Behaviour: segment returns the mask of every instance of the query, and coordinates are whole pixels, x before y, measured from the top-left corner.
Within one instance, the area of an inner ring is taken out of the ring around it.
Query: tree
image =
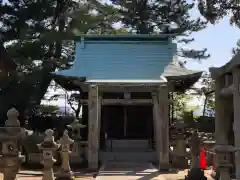
[[[8,3],[1,2],[0,10],[1,16],[0,22],[2,25],[0,29],[2,39],[5,44],[7,43],[7,48],[12,57],[17,61],[21,71],[31,72],[33,68],[39,67],[41,68],[43,64],[47,64],[52,67],[52,72],[57,68],[65,68],[69,66],[73,60],[74,50],[74,32],[87,33],[99,28],[110,28],[110,25],[114,19],[113,12],[110,6],[101,4],[97,2],[88,3],[84,3],[84,1],[77,2],[73,0],[61,0],[63,1],[55,0],[34,1],[14,0],[9,0]],[[90,13],[94,11],[97,13]]]
[[[194,7],[194,3],[189,3],[185,0],[167,1],[169,0],[157,0],[153,1],[149,0],[133,0],[129,1],[115,0],[111,0],[112,3],[118,7],[118,11],[120,19],[123,24],[125,28],[129,28],[132,33],[143,34],[174,34],[174,39],[180,44],[187,44],[193,41],[194,39],[187,38],[192,32],[196,32],[201,30],[206,27],[207,22],[200,19],[200,18],[193,20],[188,12]],[[200,50],[186,49],[181,46],[178,50],[178,55],[184,57],[196,59],[203,59],[210,57],[206,53],[206,49]]]
[[[50,105],[40,105],[39,108],[39,114],[47,116],[49,115],[49,116],[54,114],[58,114],[59,112],[59,107],[58,106]]]
[[[218,20],[222,18],[227,15],[230,15],[230,23],[238,26],[239,28],[240,26],[240,2],[237,0],[198,0],[198,8],[200,12],[207,20],[213,24],[214,23]]]
[[[238,40],[235,48],[232,49],[233,56],[234,55],[235,55],[240,52],[240,40]]]
[[[28,108],[32,109],[40,103],[40,99],[46,91],[46,82],[49,83],[49,73],[59,69],[66,68],[71,66],[74,54],[75,45],[73,40],[75,35],[74,32],[88,33],[98,28],[104,27],[105,29],[110,28],[108,24],[112,21],[111,6],[99,4],[97,1],[93,3],[89,3],[82,1],[79,3],[73,0],[50,0],[36,1],[10,0],[6,3],[0,0],[0,25],[1,23],[0,29],[1,37],[0,46],[5,45],[11,58],[14,59],[18,66],[17,72],[21,72],[11,76],[6,76],[7,82],[0,91],[0,97],[2,103],[6,106],[0,106],[0,116],[4,121],[7,108],[17,104],[22,106],[20,114],[23,114],[26,110]],[[17,97],[14,95],[18,92],[25,92],[21,96]],[[29,73],[31,78],[25,78]],[[91,13],[94,9],[97,14]],[[33,110],[27,111],[31,114]],[[29,86],[24,88],[23,85]],[[23,90],[28,88],[28,91]],[[8,90],[10,87],[11,91]]]
[[[173,96],[173,100],[172,98],[173,103],[172,106],[173,114],[171,114],[175,117],[173,118],[179,119],[183,116],[186,106],[187,101],[191,100],[191,96],[188,94],[185,95],[184,93],[174,93]]]
[[[205,97],[203,109],[203,116],[207,115],[210,116],[214,116],[215,108],[215,96],[214,91],[215,83],[213,79],[212,79],[210,74],[208,73],[204,73],[201,79],[201,83],[202,87],[199,92],[198,92],[200,96],[204,96]]]

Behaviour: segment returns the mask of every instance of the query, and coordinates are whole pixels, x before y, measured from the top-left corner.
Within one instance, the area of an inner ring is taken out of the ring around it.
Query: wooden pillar
[[[101,136],[101,127],[102,129],[101,124],[101,120],[102,106],[102,93],[100,92],[98,92],[98,98],[99,96],[98,101],[98,140],[99,142],[98,147],[98,151],[100,151]],[[100,157],[99,158],[100,160]]]
[[[159,169],[162,170],[167,170],[169,167],[169,126],[169,97],[168,92],[169,94],[168,88],[167,86],[163,86],[159,88],[159,101],[158,99],[159,104],[160,122],[160,158],[159,156],[160,160]]]
[[[157,92],[152,92],[153,108],[153,117],[154,133],[155,147],[157,158],[157,163],[160,164],[160,153],[159,155],[160,150],[159,145],[160,147],[160,120],[159,107],[158,96],[158,92],[156,91]]]
[[[99,151],[99,147],[100,125],[100,107],[99,109],[100,103],[99,104],[98,86],[96,85],[91,85],[89,86],[88,105],[89,114],[88,119],[88,126],[89,130],[88,135],[88,168],[93,170],[97,170],[98,169]]]
[[[236,180],[240,180],[240,144],[240,128],[239,130],[240,124],[240,91],[239,87],[240,85],[240,69],[237,69],[237,68],[233,70],[233,80],[234,90],[233,97],[234,121],[234,125],[233,125],[235,141],[233,142],[235,143],[234,146],[238,149],[236,153],[235,154],[235,160],[236,176]]]
[[[153,112],[154,130],[156,149],[157,157],[159,166],[159,170],[165,170],[169,168],[169,107],[168,90],[167,85],[166,87],[162,87],[157,90],[156,92],[152,92],[153,106]]]

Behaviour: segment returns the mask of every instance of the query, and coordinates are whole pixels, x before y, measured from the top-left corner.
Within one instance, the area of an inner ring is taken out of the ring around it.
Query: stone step
[[[120,148],[121,149],[125,148],[132,149],[130,148],[137,149],[141,149],[145,150],[149,148],[149,141],[147,140],[105,140],[106,144],[105,144],[107,149],[116,149]]]
[[[100,160],[103,162],[111,161],[126,162],[155,162],[157,160],[156,153],[156,152],[151,151],[153,152],[100,152]]]
[[[113,149],[109,148],[105,148],[104,151],[109,152],[151,152],[156,151],[152,149],[147,147],[141,148],[135,148],[123,147],[119,147],[117,148],[111,148]]]

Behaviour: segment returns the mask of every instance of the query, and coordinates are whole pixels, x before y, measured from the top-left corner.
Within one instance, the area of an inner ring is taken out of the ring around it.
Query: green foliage
[[[240,53],[240,40],[238,40],[235,48],[232,49],[233,55],[236,55],[239,51]]]
[[[215,96],[214,92],[215,84],[214,80],[212,79],[210,74],[208,73],[204,73],[201,79],[201,84],[203,87],[202,86],[200,93],[199,91],[199,95],[204,95],[205,97],[203,112],[203,116],[207,115],[212,116],[214,115],[215,109]]]
[[[184,115],[184,114],[186,111],[190,111],[194,110],[188,107],[187,102],[189,102],[192,98],[193,97],[189,94],[179,93],[173,93],[173,100],[172,98],[173,102],[172,106],[173,108],[173,113],[174,113],[173,115],[174,119],[182,119]]]
[[[237,0],[199,0],[198,3],[198,8],[200,12],[209,22],[214,23],[218,21],[220,19],[227,15],[230,15],[230,23],[233,25],[238,25],[236,26],[240,27],[240,2]]]
[[[231,25],[234,25],[240,28],[240,1],[238,0],[199,0],[198,3],[198,8],[201,15],[205,17],[209,22],[213,24],[217,22],[221,19],[226,16],[227,16],[231,17],[229,21]],[[238,41],[236,45],[232,50],[234,56],[237,52],[239,52],[240,45],[240,41]]]
[[[49,75],[49,72],[53,72],[57,69],[61,69],[71,67],[75,51],[75,45],[73,40],[75,36],[74,32],[90,33],[98,28],[104,27],[104,30],[111,29],[110,27],[114,20],[114,14],[110,5],[102,5],[97,2],[88,3],[83,1],[77,2],[73,0],[50,0],[36,1],[14,0],[8,0],[7,3],[0,0],[0,43],[5,45],[11,58],[13,58],[18,65],[17,72],[12,75],[1,78],[0,101],[5,105],[0,107],[0,119],[5,120],[7,110],[13,106],[18,108],[21,115],[26,114],[31,115],[34,110],[34,107],[39,105],[40,101],[49,82],[49,78],[45,77]],[[94,11],[98,14],[90,13]]]
[[[176,34],[175,39],[179,44],[187,44],[193,41],[195,39],[186,38],[193,32],[197,32],[201,30],[206,27],[206,21],[201,20],[200,18],[196,19],[192,18],[189,13],[194,7],[194,3],[188,3],[188,1],[184,0],[171,1],[165,0],[157,0],[153,1],[149,0],[133,0],[129,1],[115,0],[111,0],[112,3],[118,7],[118,12],[121,22],[123,23],[124,27],[129,28],[132,33],[143,34]],[[206,54],[206,49],[202,50],[185,49],[181,46],[178,51],[178,55],[189,58],[198,59],[208,58],[210,56]]]
[[[39,113],[39,114],[46,115],[50,115],[59,113],[59,107],[58,106],[50,105],[45,105],[41,104],[38,109]]]
[[[105,31],[110,27],[114,20],[113,15],[114,13],[111,7],[107,5],[103,5],[97,2],[87,3],[83,3],[83,1],[77,2],[73,0],[65,0],[59,1],[53,0],[35,1],[13,0],[9,0],[8,3],[1,2],[0,10],[1,16],[0,23],[1,25],[0,30],[3,42],[7,45],[8,52],[10,53],[11,57],[15,59],[19,66],[19,70],[30,72],[35,68],[41,68],[43,64],[49,66],[51,71],[53,71],[57,68],[64,68],[70,66],[73,60],[75,44],[72,40],[75,36],[74,32],[77,31],[83,33],[88,33],[92,31],[96,31],[97,28],[104,28]],[[98,13],[96,14],[90,13],[94,11]]]

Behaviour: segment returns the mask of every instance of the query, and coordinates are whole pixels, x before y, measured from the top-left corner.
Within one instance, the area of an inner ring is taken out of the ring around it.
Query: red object
[[[207,168],[207,164],[205,154],[205,150],[203,147],[202,150],[200,154],[200,168],[202,169],[206,169]]]

